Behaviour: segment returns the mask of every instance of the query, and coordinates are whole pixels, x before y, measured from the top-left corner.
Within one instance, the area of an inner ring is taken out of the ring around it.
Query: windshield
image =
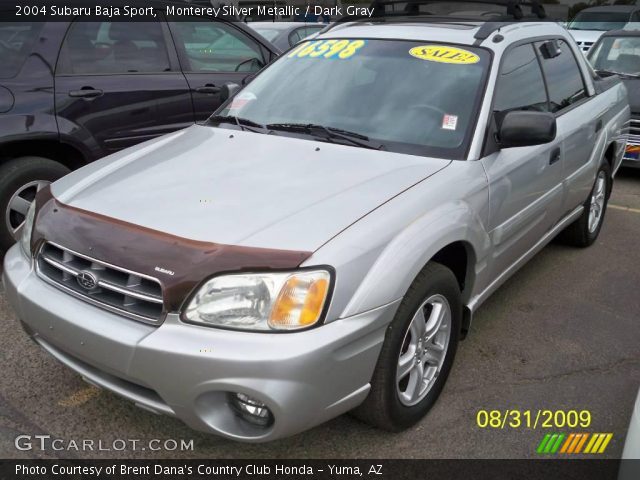
[[[6,23],[0,23],[0,57],[2,65],[0,69],[0,78],[12,78],[17,74],[26,59],[31,52],[33,46],[38,37],[42,24],[39,22],[10,22]]]
[[[312,125],[349,132],[379,143],[385,150],[421,155],[458,159],[464,158],[482,94],[490,57],[487,51],[473,47],[457,47],[433,43],[390,40],[357,40],[334,39],[304,42],[270,66],[217,113],[218,120],[212,117],[212,124],[221,124],[220,117],[232,116],[261,125],[279,124]],[[278,128],[275,134],[293,134]]]
[[[628,37],[607,37],[603,38],[597,47],[589,54],[589,59],[595,70],[600,71],[633,75],[640,74],[640,36],[636,37]]]
[[[589,30],[606,31],[623,29],[630,19],[630,13],[622,12],[590,12],[582,11],[576,15],[569,25],[569,28],[575,30]]]

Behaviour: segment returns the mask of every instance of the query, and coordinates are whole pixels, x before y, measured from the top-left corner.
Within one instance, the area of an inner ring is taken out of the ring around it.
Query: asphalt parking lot
[[[190,430],[178,420],[151,414],[108,392],[89,387],[78,376],[55,361],[26,338],[0,291],[0,458],[90,457],[185,458],[513,458],[536,457],[535,449],[547,432],[612,432],[614,437],[603,456],[620,457],[635,396],[640,385],[640,171],[620,171],[601,235],[596,245],[586,250],[573,249],[555,243],[547,247],[509,281],[480,309],[467,339],[461,344],[453,371],[440,399],[427,417],[413,429],[397,434],[378,431],[346,415],[297,436],[268,444],[240,444]],[[16,450],[13,439],[20,434],[45,435],[71,440],[91,439],[111,447],[113,439],[182,439],[193,440],[193,451],[64,451]],[[478,428],[475,416],[480,409],[590,410],[593,420],[589,429]]]

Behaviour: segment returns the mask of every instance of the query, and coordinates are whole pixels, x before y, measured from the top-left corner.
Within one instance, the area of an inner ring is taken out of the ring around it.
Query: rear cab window
[[[0,78],[12,78],[17,75],[31,52],[40,34],[44,22],[4,22],[0,24],[0,60],[2,64],[0,71]]]

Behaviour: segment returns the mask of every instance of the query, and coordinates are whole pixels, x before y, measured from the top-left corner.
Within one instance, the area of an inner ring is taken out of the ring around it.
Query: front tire
[[[612,184],[611,171],[609,164],[605,162],[600,167],[597,173],[593,188],[589,196],[583,205],[584,209],[582,215],[572,224],[567,227],[560,235],[560,240],[570,245],[583,248],[592,245],[596,240],[602,228]]]
[[[430,262],[419,274],[407,292],[387,330],[384,343],[371,382],[371,390],[365,401],[353,412],[355,416],[372,425],[390,431],[400,431],[413,425],[423,418],[435,403],[443,388],[452,366],[460,335],[462,316],[461,293],[455,276],[449,269],[438,263]]]
[[[36,194],[40,189],[70,172],[68,168],[57,162],[46,158],[30,156],[12,159],[0,166],[0,250],[6,250],[17,241],[15,236],[22,226],[28,209]]]

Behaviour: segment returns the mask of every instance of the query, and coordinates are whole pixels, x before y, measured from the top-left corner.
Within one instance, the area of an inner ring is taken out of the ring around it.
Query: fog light
[[[273,415],[267,406],[263,403],[253,398],[241,393],[230,394],[231,400],[231,405],[238,415],[248,422],[261,427],[269,427],[273,422]]]

